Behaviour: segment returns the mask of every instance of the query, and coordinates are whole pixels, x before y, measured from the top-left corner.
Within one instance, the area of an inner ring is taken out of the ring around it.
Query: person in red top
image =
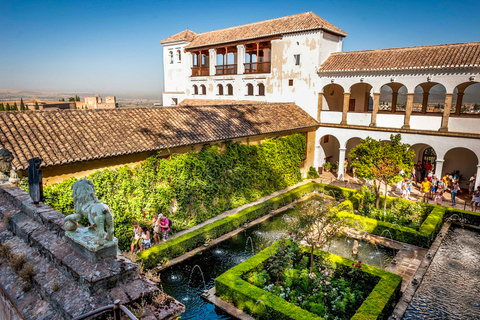
[[[160,226],[162,234],[162,238],[163,242],[166,242],[168,238],[168,233],[170,230],[170,221],[165,216],[162,216],[161,220],[160,218]]]

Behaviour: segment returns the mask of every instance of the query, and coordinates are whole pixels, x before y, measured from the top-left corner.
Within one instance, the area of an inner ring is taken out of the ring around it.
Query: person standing
[[[443,197],[443,190],[439,190],[436,194],[435,201],[436,205],[442,205]]]
[[[161,214],[155,214],[153,220],[152,219],[153,233],[153,243],[154,245],[160,243],[160,239],[159,235],[160,231],[160,218],[164,216]]]
[[[425,177],[423,182],[421,184],[422,194],[423,202],[428,202],[429,195],[432,187],[432,183]]]
[[[150,233],[147,226],[144,226],[140,229],[142,229],[141,237],[142,241],[140,245],[141,251],[142,251],[151,247],[151,244]]]
[[[415,167],[415,184],[418,188],[418,184],[421,183],[422,167],[421,163],[419,160]]]
[[[469,198],[470,196],[473,200],[473,196],[475,189],[476,174],[476,172],[469,180]]]
[[[133,224],[133,232],[131,246],[131,254],[133,254],[135,246],[138,244],[140,247],[141,245],[141,229],[138,223],[138,221],[134,221]]]
[[[452,183],[453,183],[452,186],[451,192],[452,198],[452,207],[455,207],[456,203],[456,196],[460,189],[458,181],[454,179]]]
[[[432,171],[432,166],[430,162],[431,161],[428,161],[425,166],[425,176],[428,176],[428,174],[430,171],[431,169]]]
[[[163,217],[160,220],[160,226],[162,234],[162,241],[165,242],[168,240],[168,233],[170,230],[170,221],[165,216],[161,216]]]
[[[348,160],[349,159],[345,158],[344,163],[344,178],[346,178],[348,164]]]
[[[479,208],[480,204],[480,186],[478,186],[476,191],[474,191],[471,203],[472,211],[476,212],[476,209]]]

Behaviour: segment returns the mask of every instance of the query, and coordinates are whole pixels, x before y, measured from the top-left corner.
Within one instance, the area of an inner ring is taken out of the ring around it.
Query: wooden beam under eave
[[[226,43],[220,43],[212,45],[198,46],[200,47],[185,48],[186,51],[191,52],[197,51],[201,49],[202,50],[214,49],[221,48],[225,48],[225,46],[233,47],[233,46],[249,44],[250,43],[262,42],[266,42],[274,40],[282,39],[283,38],[280,34],[279,36],[272,36],[267,38],[259,39],[251,39],[239,41],[230,42]]]

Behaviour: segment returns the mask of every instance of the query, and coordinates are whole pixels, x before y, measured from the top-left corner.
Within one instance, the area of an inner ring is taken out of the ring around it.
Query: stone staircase
[[[2,185],[0,191],[0,243],[9,245],[11,254],[18,255],[25,254],[27,262],[33,265],[35,272],[31,280],[31,290],[26,290],[25,283],[10,265],[5,257],[0,257],[0,290],[14,305],[24,319],[70,319],[112,303],[119,298],[121,304],[141,306],[144,312],[143,319],[173,319],[184,311],[184,306],[169,296],[161,306],[151,302],[159,292],[156,284],[139,274],[138,265],[121,256],[105,259],[95,263],[75,250],[64,238],[64,215],[43,204],[35,205],[28,194],[22,190],[12,186]],[[148,302],[142,304],[141,299]]]

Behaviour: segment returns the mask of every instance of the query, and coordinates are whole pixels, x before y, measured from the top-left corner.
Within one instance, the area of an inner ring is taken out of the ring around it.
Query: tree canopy
[[[369,137],[363,140],[354,148],[350,151],[349,156],[352,159],[351,164],[352,168],[355,168],[358,176],[367,180],[372,180],[374,184],[374,189],[376,196],[376,206],[378,209],[379,203],[379,196],[381,183],[385,184],[385,196],[388,184],[392,184],[397,183],[403,179],[404,174],[408,174],[413,169],[414,163],[413,159],[415,154],[413,150],[409,149],[411,145],[401,143],[401,134],[390,135],[390,141],[375,140]]]

